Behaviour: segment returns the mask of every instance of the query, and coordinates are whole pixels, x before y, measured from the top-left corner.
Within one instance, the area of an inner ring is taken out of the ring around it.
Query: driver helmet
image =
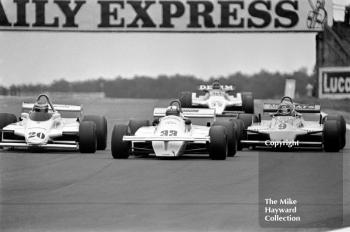
[[[33,112],[37,112],[48,113],[49,109],[49,107],[47,103],[35,103],[33,107]]]
[[[286,102],[281,103],[278,110],[278,114],[285,116],[291,116],[295,113],[294,106],[292,103],[286,101]]]
[[[221,89],[221,86],[219,82],[217,81],[215,81],[212,85],[212,89]]]
[[[176,116],[180,116],[180,110],[178,106],[172,105],[173,106],[169,106],[166,110],[166,116],[172,115]]]

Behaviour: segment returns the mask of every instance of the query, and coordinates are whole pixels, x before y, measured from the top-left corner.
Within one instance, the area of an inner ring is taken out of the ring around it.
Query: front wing
[[[303,135],[297,136],[295,140],[270,140],[269,132],[262,132],[254,130],[245,130],[247,133],[245,138],[239,142],[245,147],[254,146],[262,147],[277,148],[287,147],[292,148],[292,147],[303,148],[309,148],[316,147],[314,148],[322,147],[323,143],[322,140],[322,136],[318,135],[321,133],[322,135],[323,131],[322,130],[318,131],[311,131]]]
[[[123,136],[123,141],[143,142],[162,141],[166,142],[173,141],[194,142],[192,143],[196,142],[200,143],[201,142],[210,142],[210,138],[209,136],[200,138],[190,137],[164,136],[154,136],[150,137],[138,136]]]

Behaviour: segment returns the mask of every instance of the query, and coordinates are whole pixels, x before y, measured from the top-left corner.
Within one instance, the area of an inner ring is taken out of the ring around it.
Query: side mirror
[[[186,125],[191,125],[191,123],[192,123],[190,119],[186,119],[185,122]]]
[[[159,124],[159,118],[155,118],[157,119],[154,119],[152,125],[155,126]]]
[[[23,120],[24,119],[28,119],[29,118],[29,114],[27,113],[21,113],[20,119]]]
[[[60,116],[58,113],[54,113],[52,116],[52,119],[55,120],[61,117]]]

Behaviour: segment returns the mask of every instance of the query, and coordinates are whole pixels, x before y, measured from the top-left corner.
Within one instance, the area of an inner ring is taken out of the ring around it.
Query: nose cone
[[[48,140],[48,136],[46,134],[46,130],[36,128],[38,129],[29,130],[26,134],[25,138],[27,143],[31,145],[39,145],[46,144]]]
[[[225,104],[222,101],[216,100],[212,101],[209,104],[209,108],[214,109],[215,109],[216,114],[222,114],[225,108]]]
[[[153,141],[152,144],[154,151],[156,156],[163,157],[175,157],[179,156],[182,152],[184,144],[184,142],[180,141]]]

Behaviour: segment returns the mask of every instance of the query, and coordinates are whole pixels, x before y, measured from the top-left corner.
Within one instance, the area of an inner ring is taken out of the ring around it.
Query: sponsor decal
[[[314,1],[312,0],[308,0],[309,3],[312,9],[313,10],[309,11],[307,19],[307,27],[311,29],[319,28],[323,28],[327,21],[327,16],[328,14],[326,9],[325,8],[325,0],[318,0]]]
[[[279,32],[290,31],[309,32],[322,30],[325,24],[332,25],[332,1],[318,0],[70,0],[0,0],[0,30],[45,31],[99,32],[211,32]]]
[[[288,148],[297,147],[299,146],[299,141],[289,140],[283,140],[279,141],[273,140],[266,140],[265,143],[266,146],[275,148],[288,147]]]
[[[319,97],[322,98],[350,98],[350,67],[333,67],[331,68],[320,68],[319,73]]]
[[[223,90],[227,91],[231,90],[235,90],[234,89],[233,85],[220,85],[220,88]],[[200,85],[199,88],[199,90],[212,90],[213,88],[213,86],[211,85]]]

